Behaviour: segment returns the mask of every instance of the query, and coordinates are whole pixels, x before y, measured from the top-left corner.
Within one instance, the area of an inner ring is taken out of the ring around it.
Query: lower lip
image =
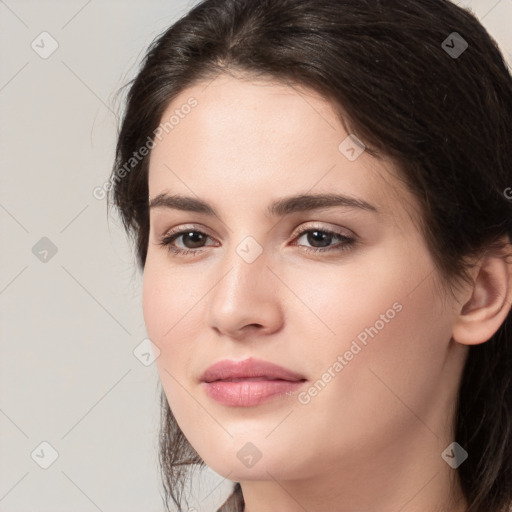
[[[267,380],[248,380],[235,382],[231,381],[217,381],[208,383],[204,383],[206,392],[211,398],[222,404],[241,407],[255,406],[274,397],[294,392],[303,385],[305,381]]]

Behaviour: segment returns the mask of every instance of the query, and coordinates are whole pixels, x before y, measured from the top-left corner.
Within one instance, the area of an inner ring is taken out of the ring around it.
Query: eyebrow
[[[329,193],[331,194],[301,194],[283,198],[277,200],[268,206],[267,210],[267,214],[271,216],[282,216],[293,213],[325,208],[339,207],[356,208],[376,213],[378,213],[377,208],[371,204],[361,199],[338,194]],[[200,199],[188,196],[176,195],[171,196],[165,193],[161,193],[152,199],[149,204],[149,209],[158,208],[167,208],[185,211],[205,214],[211,216],[218,216],[216,210],[208,203]]]

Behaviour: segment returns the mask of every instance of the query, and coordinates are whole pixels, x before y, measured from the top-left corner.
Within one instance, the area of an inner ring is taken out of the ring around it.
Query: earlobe
[[[508,260],[503,252],[493,252],[485,255],[479,262],[475,270],[476,275],[473,285],[468,293],[470,297],[463,304],[453,326],[452,337],[456,342],[467,345],[474,345],[486,342],[493,336],[511,312],[512,300],[512,261]]]

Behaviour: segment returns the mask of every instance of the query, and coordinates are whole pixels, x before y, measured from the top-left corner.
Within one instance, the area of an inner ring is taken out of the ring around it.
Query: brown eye
[[[307,243],[312,245],[312,247],[302,246],[304,251],[321,252],[341,250],[347,249],[355,243],[355,239],[330,230],[317,228],[309,228],[301,231],[296,238],[299,239],[305,236]],[[338,245],[331,246],[333,239],[339,240]]]
[[[171,252],[175,254],[189,254],[203,252],[198,250],[203,248],[206,240],[211,237],[201,231],[190,229],[186,229],[177,232],[168,234],[163,237],[159,243],[159,245],[165,246]],[[182,239],[182,243],[185,247],[184,248],[176,247],[174,242],[181,237]]]

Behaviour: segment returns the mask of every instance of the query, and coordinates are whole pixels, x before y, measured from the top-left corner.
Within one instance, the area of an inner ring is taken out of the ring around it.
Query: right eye
[[[204,251],[197,250],[205,246],[197,246],[197,244],[203,243],[210,236],[196,229],[192,229],[183,229],[165,234],[160,240],[159,245],[166,247],[171,253],[178,255],[194,254],[195,255]],[[183,241],[184,243],[187,239],[191,245],[197,247],[187,248],[180,248],[175,246],[173,243],[181,237],[183,237]]]

